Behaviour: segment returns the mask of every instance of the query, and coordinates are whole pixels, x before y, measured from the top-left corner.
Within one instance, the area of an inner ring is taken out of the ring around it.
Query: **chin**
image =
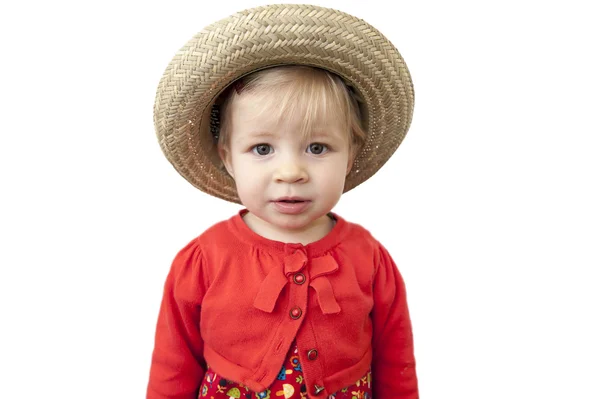
[[[273,214],[268,213],[266,214],[255,214],[257,216],[273,226],[276,226],[277,228],[289,230],[300,230],[305,228],[310,225],[316,220],[318,219],[318,216],[311,213],[303,214],[292,215],[282,214],[277,213]]]
[[[330,212],[328,210],[324,210],[321,212],[314,212],[314,211],[309,214],[296,215],[289,217],[286,215],[282,215],[282,217],[277,219],[277,225],[291,230],[300,230],[310,226],[314,223],[324,218],[328,218],[327,214]]]
[[[282,222],[277,224],[278,227],[288,230],[301,230],[305,228],[311,224],[314,220],[315,219],[298,218],[298,220],[291,220]]]

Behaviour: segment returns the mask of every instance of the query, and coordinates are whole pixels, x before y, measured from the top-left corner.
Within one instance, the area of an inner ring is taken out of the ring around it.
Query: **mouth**
[[[309,200],[303,198],[297,197],[282,197],[275,200],[273,201],[275,202],[282,203],[286,203],[290,204],[299,203],[308,202]]]
[[[310,206],[311,202],[309,199],[298,197],[282,197],[272,201],[275,209],[280,213],[291,215],[297,215],[302,213],[307,210]]]

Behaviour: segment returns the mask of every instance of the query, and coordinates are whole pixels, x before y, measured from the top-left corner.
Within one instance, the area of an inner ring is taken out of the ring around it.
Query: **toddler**
[[[161,147],[174,167],[196,187],[216,197],[241,204],[244,208],[229,219],[216,224],[185,245],[175,257],[165,284],[158,320],[146,398],[273,399],[418,398],[411,325],[403,279],[387,250],[366,230],[331,211],[344,193],[373,175],[398,147],[410,125],[414,95],[408,71],[397,50],[382,35],[365,22],[338,11],[305,5],[274,5],[241,12],[204,29],[177,54],[160,83],[155,106],[155,124]]]

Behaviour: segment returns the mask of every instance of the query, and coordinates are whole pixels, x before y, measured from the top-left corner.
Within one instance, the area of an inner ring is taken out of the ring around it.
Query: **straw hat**
[[[365,144],[357,156],[344,188],[344,193],[367,180],[387,161],[403,140],[412,120],[414,93],[411,77],[402,57],[392,43],[373,27],[362,20],[339,11],[315,6],[286,4],[265,6],[242,11],[209,26],[194,36],[173,58],[163,75],[158,87],[154,107],[154,122],[157,136],[162,150],[175,169],[195,187],[216,197],[239,203],[234,181],[221,166],[211,131],[211,112],[216,98],[235,80],[252,72],[274,66],[293,64],[317,67],[338,74],[359,97],[363,127],[367,135]]]

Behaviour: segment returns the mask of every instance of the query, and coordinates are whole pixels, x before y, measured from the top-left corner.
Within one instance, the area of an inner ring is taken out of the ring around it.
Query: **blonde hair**
[[[304,139],[309,139],[313,131],[314,126],[325,119],[336,122],[348,133],[351,152],[355,155],[365,142],[366,135],[361,120],[358,102],[350,90],[338,76],[322,69],[305,66],[278,66],[255,72],[233,83],[229,91],[225,92],[221,101],[218,146],[228,146],[231,127],[231,106],[237,98],[247,93],[257,94],[264,105],[263,109],[267,111],[278,120],[294,118],[299,115],[303,115],[303,123],[300,133]]]

